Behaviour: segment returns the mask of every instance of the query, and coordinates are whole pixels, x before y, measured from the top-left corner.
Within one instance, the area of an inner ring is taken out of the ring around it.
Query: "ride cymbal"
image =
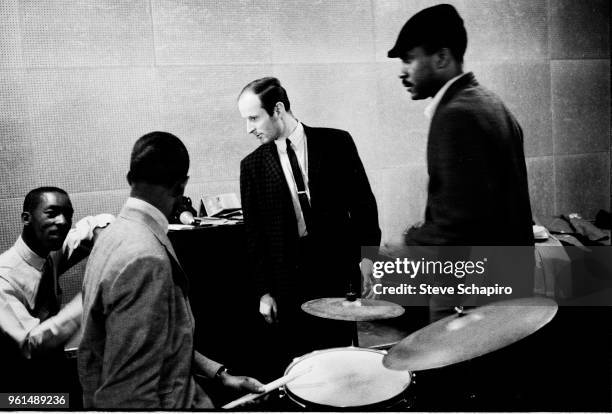
[[[557,311],[558,307],[555,301],[547,298],[535,297],[496,302],[480,307],[467,310],[460,314],[452,315],[435,322],[413,333],[391,348],[387,355],[383,358],[383,365],[389,369],[416,371],[437,368],[471,359],[507,346],[535,332],[552,320]]]

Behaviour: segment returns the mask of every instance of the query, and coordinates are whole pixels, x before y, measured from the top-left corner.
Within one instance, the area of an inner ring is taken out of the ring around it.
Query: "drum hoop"
[[[371,409],[379,407],[383,404],[397,400],[399,401],[403,398],[402,396],[409,388],[413,381],[413,373],[408,371],[410,380],[408,382],[400,392],[388,399],[365,405],[356,405],[338,406],[321,404],[303,399],[295,394],[285,385],[283,389],[287,396],[296,403],[302,406],[325,409],[334,408],[359,408],[365,410]],[[285,369],[284,375],[288,375],[290,371],[295,365],[313,355],[320,354],[342,350],[343,351],[351,351],[361,352],[366,351],[384,355],[388,353],[383,350],[355,347],[351,346],[349,347],[340,347],[318,350],[311,352],[300,357],[295,358],[289,366]]]

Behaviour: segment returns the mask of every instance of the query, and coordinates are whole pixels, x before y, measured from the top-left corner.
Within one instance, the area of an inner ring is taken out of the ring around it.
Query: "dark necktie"
[[[311,229],[311,209],[301,169],[297,159],[297,157],[291,145],[291,141],[287,138],[286,142],[287,148],[287,153],[290,163],[297,188],[298,198],[306,226],[307,231],[310,233]]]
[[[56,292],[54,269],[53,263],[50,256],[48,256],[41,272],[41,279],[35,301],[34,315],[42,321],[58,313],[60,306]]]

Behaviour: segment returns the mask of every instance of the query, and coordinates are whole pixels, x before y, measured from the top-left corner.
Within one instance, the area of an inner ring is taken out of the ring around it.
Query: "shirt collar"
[[[424,112],[427,118],[431,120],[442,98],[446,92],[449,88],[456,80],[465,75],[465,73],[461,73],[463,74],[458,75],[446,82],[444,86],[439,90],[433,98],[431,102],[425,108]]]
[[[30,249],[20,235],[15,244],[15,249],[19,256],[27,263],[39,271],[41,271],[45,263],[46,259],[40,256]]]
[[[274,141],[276,145],[278,150],[281,151],[286,152],[286,140],[289,139],[293,145],[297,148],[301,148],[302,143],[304,139],[304,134],[305,136],[303,125],[298,120],[296,127],[287,138],[279,138]]]
[[[157,208],[151,204],[141,199],[129,197],[124,206],[141,212],[142,212],[150,216],[160,227],[164,233],[167,233],[169,224],[168,220],[164,214]]]

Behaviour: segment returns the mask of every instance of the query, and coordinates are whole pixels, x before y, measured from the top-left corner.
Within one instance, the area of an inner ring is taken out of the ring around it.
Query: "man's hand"
[[[376,296],[375,295],[372,290],[373,282],[373,261],[367,258],[363,258],[360,263],[360,267],[362,279],[362,287],[361,298],[372,299]]]
[[[264,317],[267,323],[271,324],[278,321],[277,306],[275,299],[269,294],[267,293],[260,298],[260,303],[259,310],[260,314]]]
[[[251,377],[245,376],[234,376],[224,371],[220,376],[221,383],[225,386],[237,391],[242,391],[256,393],[260,393],[264,392],[263,384],[257,380]]]

